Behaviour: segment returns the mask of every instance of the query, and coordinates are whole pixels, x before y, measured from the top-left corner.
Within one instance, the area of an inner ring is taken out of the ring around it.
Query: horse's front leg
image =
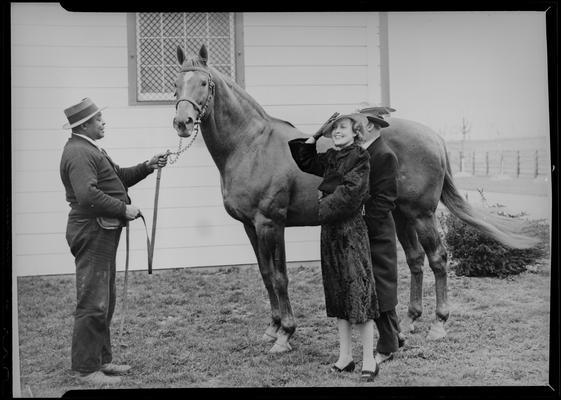
[[[284,226],[269,219],[264,218],[256,224],[257,244],[260,259],[263,260],[264,269],[270,274],[273,289],[278,301],[278,309],[280,313],[280,328],[276,333],[277,336],[276,341],[270,351],[276,353],[284,352],[292,349],[288,341],[295,331],[296,325],[290,303],[288,293],[288,279],[286,267],[286,262],[284,236]]]
[[[268,293],[271,310],[271,321],[262,337],[264,341],[272,342],[277,340],[277,332],[280,328],[281,324],[281,317],[278,299],[273,286],[272,279],[273,272],[269,261],[261,256],[259,251],[258,242],[256,231],[254,226],[250,224],[244,223],[244,228],[256,255],[259,268],[265,287]]]

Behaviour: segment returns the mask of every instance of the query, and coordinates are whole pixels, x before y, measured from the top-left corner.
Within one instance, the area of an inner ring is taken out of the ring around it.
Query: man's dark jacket
[[[127,168],[122,168],[112,162],[108,156],[93,144],[80,136],[72,135],[68,140],[64,148],[60,164],[60,175],[66,191],[66,198],[72,209],[70,214],[75,216],[92,217],[102,216],[107,217],[114,217],[125,219],[126,204],[131,204],[127,192],[128,188],[143,179],[154,171],[143,163]]]
[[[373,271],[375,279],[380,311],[384,312],[395,308],[398,302],[397,295],[397,264],[395,224],[391,212],[395,207],[395,202],[397,198],[397,188],[398,162],[395,154],[379,136],[367,149],[370,155],[370,198],[365,204],[365,220],[368,228],[373,265]]]

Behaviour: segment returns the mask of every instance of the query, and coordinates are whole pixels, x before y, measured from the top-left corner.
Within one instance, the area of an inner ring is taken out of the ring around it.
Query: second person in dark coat
[[[393,355],[404,343],[404,339],[401,335],[396,309],[398,303],[397,290],[397,254],[395,225],[392,215],[397,196],[398,161],[396,156],[380,136],[380,129],[389,126],[388,122],[382,118],[382,114],[386,114],[394,109],[382,107],[369,107],[360,110],[368,119],[364,141],[362,145],[370,155],[370,177],[369,181],[370,197],[365,206],[365,219],[369,234],[373,271],[375,278],[380,311],[380,316],[375,320],[379,334],[379,338],[376,347],[376,362],[381,363],[391,359]]]

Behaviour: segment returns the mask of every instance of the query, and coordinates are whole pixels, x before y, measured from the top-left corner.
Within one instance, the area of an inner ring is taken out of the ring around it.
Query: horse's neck
[[[262,131],[263,126],[267,123],[268,117],[264,110],[244,91],[240,88],[231,87],[224,81],[216,78],[215,85],[214,104],[211,116],[202,122],[202,134],[209,151],[219,169],[223,171],[225,164],[236,152],[241,151]]]

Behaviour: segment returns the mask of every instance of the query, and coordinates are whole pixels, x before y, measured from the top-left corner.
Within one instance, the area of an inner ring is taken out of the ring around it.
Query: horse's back
[[[398,198],[397,203],[407,214],[414,216],[435,210],[440,198],[446,165],[446,156],[444,142],[440,136],[427,126],[413,121],[396,118],[388,118],[389,127],[382,129],[381,134],[382,138],[395,153],[399,163],[398,184]],[[274,146],[269,146],[276,154],[270,156],[278,161],[279,157],[285,162],[275,163],[276,177],[283,176],[287,179],[285,183],[290,192],[286,225],[291,226],[314,225],[320,223],[317,219],[317,189],[321,178],[300,171],[292,158],[287,144],[289,140],[308,136],[291,125],[279,120],[271,120],[271,127],[274,132],[271,136],[275,141]],[[319,140],[317,147],[321,153],[323,147],[328,148],[330,143],[326,140]]]
[[[443,139],[432,129],[418,122],[397,118],[387,118],[390,126],[382,129],[381,136],[396,155],[399,163],[398,186],[398,205],[400,205],[410,213],[423,213],[427,210],[434,210],[438,204],[443,184],[446,165],[446,151]]]

